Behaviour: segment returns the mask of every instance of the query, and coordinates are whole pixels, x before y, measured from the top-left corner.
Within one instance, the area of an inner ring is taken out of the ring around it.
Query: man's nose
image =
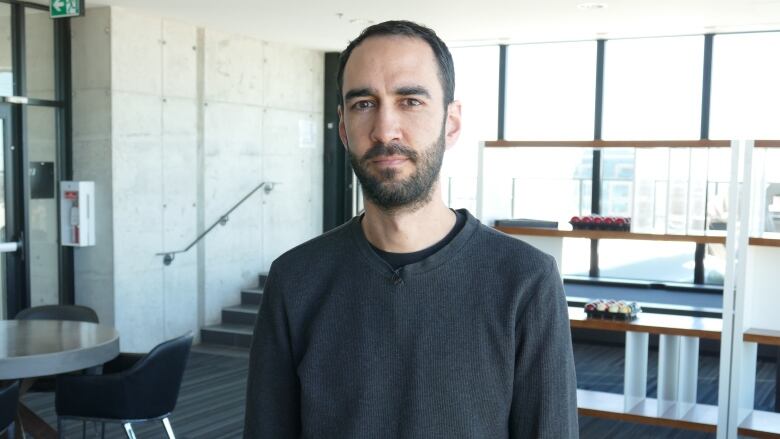
[[[371,136],[373,141],[387,144],[399,141],[401,136],[400,117],[396,110],[390,106],[380,106],[377,112],[372,129]]]

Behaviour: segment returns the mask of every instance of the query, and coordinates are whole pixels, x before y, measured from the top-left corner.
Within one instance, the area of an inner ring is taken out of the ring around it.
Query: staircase
[[[258,280],[258,288],[252,288],[241,290],[241,304],[223,308],[222,313],[222,324],[208,326],[201,329],[201,343],[212,345],[246,348],[250,347],[255,322],[262,298],[264,285],[267,278],[267,274],[260,274]]]

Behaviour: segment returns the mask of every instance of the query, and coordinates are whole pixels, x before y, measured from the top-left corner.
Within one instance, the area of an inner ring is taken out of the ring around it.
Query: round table
[[[93,323],[51,320],[0,320],[0,380],[7,380],[54,375],[84,369],[105,363],[119,354],[119,334],[113,327]]]

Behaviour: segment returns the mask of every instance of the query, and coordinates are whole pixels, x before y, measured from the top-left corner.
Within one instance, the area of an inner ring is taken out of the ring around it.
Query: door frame
[[[29,294],[19,294],[28,291],[28,284],[27,273],[24,258],[26,244],[24,238],[24,226],[27,220],[25,216],[23,188],[20,172],[21,163],[20,156],[20,140],[19,113],[21,109],[19,105],[2,102],[0,106],[0,118],[3,122],[3,128],[2,151],[4,163],[5,229],[5,242],[11,242],[15,241],[23,243],[16,252],[4,253],[2,258],[5,268],[6,314],[9,318],[15,316],[18,311],[29,306]]]

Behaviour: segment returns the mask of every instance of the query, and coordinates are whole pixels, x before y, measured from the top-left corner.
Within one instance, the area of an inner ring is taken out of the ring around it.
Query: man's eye
[[[373,102],[369,101],[359,101],[354,104],[353,103],[353,108],[359,110],[363,110],[371,108],[374,106]]]
[[[409,106],[417,106],[422,105],[422,102],[420,100],[413,98],[408,98],[403,101],[404,105]]]

